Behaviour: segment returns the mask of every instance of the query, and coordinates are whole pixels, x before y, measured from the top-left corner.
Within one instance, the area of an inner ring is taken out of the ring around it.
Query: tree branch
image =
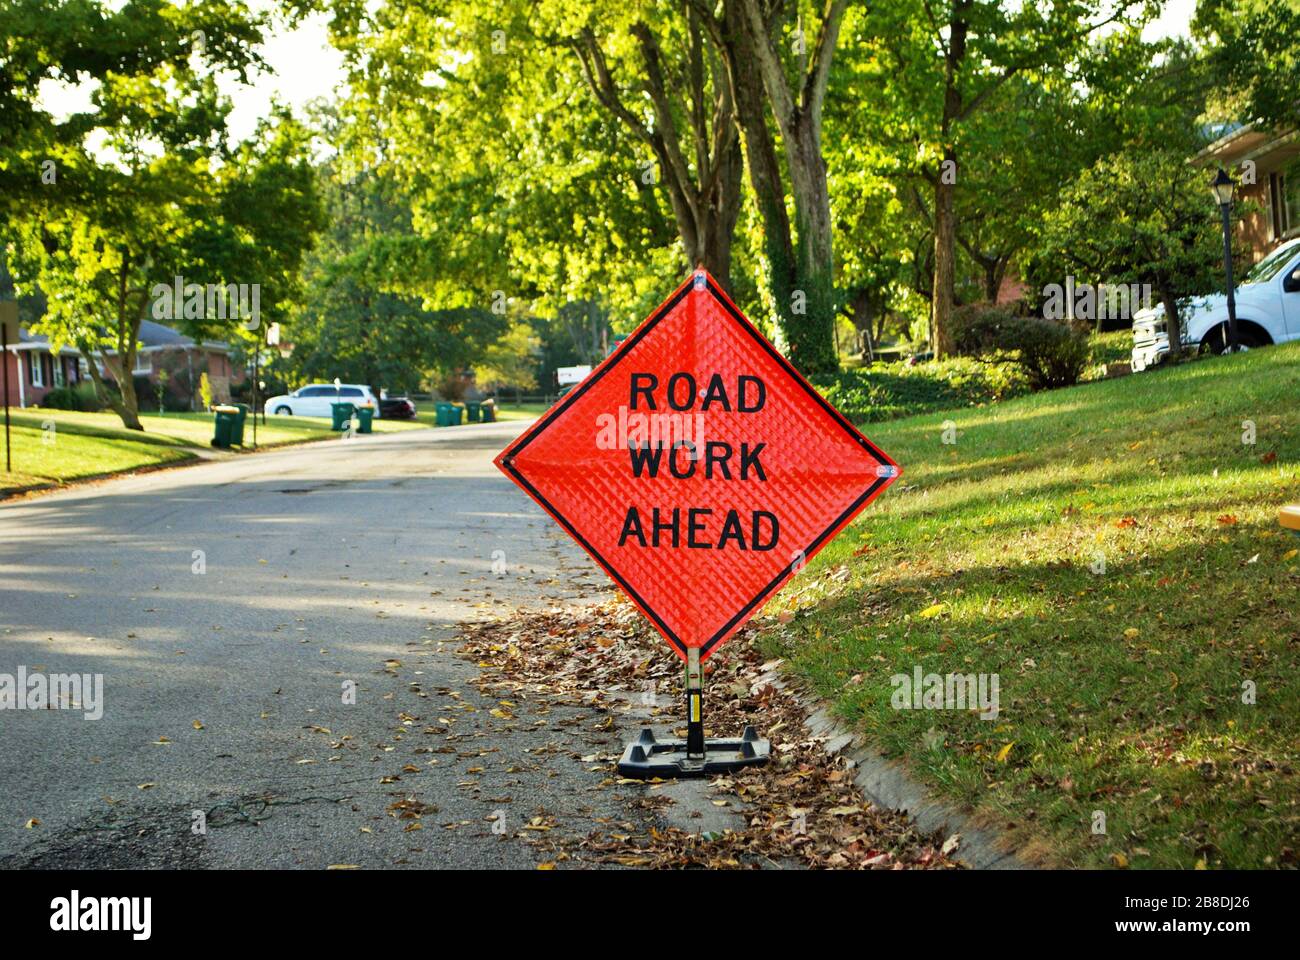
[[[807,74],[804,79],[801,99],[802,109],[811,115],[815,125],[820,126],[820,117],[828,84],[830,68],[848,0],[827,0],[824,11],[818,38]]]
[[[648,128],[623,105],[600,47],[590,29],[584,28],[579,37],[573,40],[571,45],[578,57],[584,78],[599,102],[618,118],[639,138],[648,144],[652,144],[652,136]]]
[[[639,21],[630,30],[641,46],[647,77],[646,88],[656,112],[656,132],[663,142],[665,155],[672,174],[698,228],[701,221],[697,198],[690,186],[692,181],[690,172],[683,157],[671,108],[667,95],[662,69],[660,52],[657,41],[647,25]],[[699,173],[702,179],[707,171],[702,169]]]
[[[783,69],[776,55],[770,30],[757,0],[739,0],[738,6],[745,25],[750,33],[759,72],[763,79],[775,116],[783,134],[793,140],[796,108],[787,85]]]

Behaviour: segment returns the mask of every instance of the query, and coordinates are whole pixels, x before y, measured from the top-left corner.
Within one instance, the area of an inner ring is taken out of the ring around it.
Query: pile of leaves
[[[781,686],[775,672],[781,661],[764,662],[756,646],[757,629],[747,628],[705,662],[706,736],[736,735],[749,723],[772,742],[772,761],[710,780],[713,804],[743,809],[743,829],[696,833],[660,822],[638,837],[623,824],[582,837],[548,837],[555,859],[662,868],[742,868],[799,866],[852,869],[951,868],[960,837],[922,834],[902,814],[873,807],[856,789],[851,761],[826,752],[823,739],[812,735],[805,725],[805,710],[793,694]],[[620,600],[597,605],[518,614],[508,619],[461,626],[462,654],[476,662],[481,672],[476,683],[484,695],[519,703],[579,706],[608,714],[611,727],[616,717],[627,716],[626,733],[644,724],[646,690],[653,688],[657,705],[651,712],[682,723],[674,735],[685,736],[680,665],[631,605]],[[619,778],[614,757],[590,757],[608,765],[603,785],[646,791],[639,804],[651,811],[674,800],[658,792],[658,786]]]

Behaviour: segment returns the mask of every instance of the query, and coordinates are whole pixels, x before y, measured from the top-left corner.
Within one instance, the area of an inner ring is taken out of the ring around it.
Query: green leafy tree
[[[833,342],[837,306],[832,209],[823,140],[823,112],[839,39],[849,6],[848,0],[786,4],[761,0],[724,0],[715,6],[701,0],[691,0],[727,66],[738,123],[744,138],[750,185],[762,225],[765,284],[792,362],[807,374],[835,371],[838,363]]]
[[[486,348],[474,365],[477,382],[482,387],[510,386],[518,390],[532,389],[537,386],[536,371],[536,361],[540,346],[540,340],[527,322],[515,322],[500,339]]]
[[[329,224],[316,248],[306,260],[302,301],[282,335],[295,346],[288,360],[276,362],[278,368],[291,381],[344,379],[394,391],[412,392],[431,379],[439,379],[468,367],[509,328],[506,318],[480,306],[426,309],[417,295],[391,290],[389,280],[396,249],[413,236],[410,214],[395,182],[372,170],[341,181],[335,164],[317,171]]]
[[[565,4],[446,4],[435,9],[413,0],[401,0],[372,9],[340,8],[333,24],[335,43],[348,55],[350,96],[339,108],[345,120],[332,135],[350,172],[376,171],[399,186],[411,210],[411,232],[388,236],[371,257],[372,278],[394,292],[417,297],[428,308],[530,309],[533,314],[552,314],[570,300],[599,297],[630,324],[652,309],[666,282],[676,282],[688,264],[657,172],[653,153],[591,94],[572,44],[547,26],[564,20]],[[575,13],[574,32],[589,19]]]
[[[975,144],[982,136],[976,125],[987,111],[1007,105],[1005,90],[1013,80],[1026,79],[1045,88],[1071,81],[1091,51],[1090,38],[1113,24],[1135,30],[1146,18],[1148,5],[1132,0],[1070,0],[1049,4],[1005,4],[991,0],[895,0],[869,8],[862,29],[876,61],[877,87],[889,112],[893,137],[910,139],[926,195],[922,204],[933,225],[932,281],[930,285],[932,338],[937,356],[953,352],[951,318],[957,295],[960,205],[959,196],[974,168],[970,161],[980,153]],[[992,250],[969,232],[966,239],[973,257],[987,262],[993,274],[1008,261],[1006,250]],[[1013,183],[1025,172],[1017,169]]]
[[[262,62],[257,49],[266,26],[266,15],[251,13],[242,3],[217,0],[183,4],[164,0],[85,0],[53,4],[46,0],[0,0],[0,35],[4,40],[0,69],[0,222],[29,214],[32,205],[69,207],[93,196],[98,184],[68,173],[81,163],[87,135],[111,122],[93,112],[57,119],[43,104],[39,93],[44,82],[91,83],[97,81],[118,85],[168,72],[183,76],[201,63],[243,79]]]
[[[1236,101],[1242,120],[1258,120],[1273,127],[1286,127],[1300,123],[1300,96],[1297,85],[1300,80],[1300,0],[1200,0],[1194,22],[1194,31],[1210,45],[1210,59],[1217,80],[1228,88],[1229,97]]]
[[[598,299],[622,318],[644,316],[664,287],[697,262],[712,269],[744,305],[760,285],[797,364],[810,370],[835,366],[831,333],[835,304],[829,195],[821,147],[821,112],[846,0],[833,0],[824,10],[730,0],[715,6],[693,2],[668,7],[643,2],[614,7],[568,2],[451,3],[432,8],[412,0],[369,10],[351,8],[335,22],[336,41],[353,63],[348,114],[356,120],[350,156],[389,167],[411,188],[418,241],[400,252],[423,268],[401,272],[432,288],[437,303],[484,301],[498,289],[548,314],[570,299]],[[735,228],[742,215],[742,143],[762,229],[757,235],[762,262],[733,270]]]
[[[301,251],[315,227],[311,195],[294,189],[303,185],[305,137],[287,122],[265,124],[256,142],[230,152],[223,143],[229,103],[218,94],[214,76],[227,70],[246,80],[248,69],[261,63],[256,51],[266,20],[238,3],[177,4],[159,0],[112,5],[93,1],[55,6],[14,0],[0,4],[0,24],[8,40],[0,84],[0,203],[8,203],[4,226],[9,264],[21,293],[44,292],[47,310],[31,325],[58,344],[74,343],[82,352],[98,391],[130,429],[141,429],[132,375],[140,322],[151,310],[155,287],[181,276],[188,282],[267,284],[262,311],[273,319],[293,292]],[[99,81],[90,110],[58,122],[40,105],[39,84],[44,80]],[[231,324],[231,317],[213,315],[205,308],[185,317],[182,325],[199,335]],[[92,133],[100,140],[93,154],[85,145]],[[104,372],[113,378],[117,389],[109,391]]]
[[[1204,171],[1189,164],[1182,150],[1124,151],[1101,160],[1064,191],[1042,228],[1042,245],[1033,270],[1058,277],[1073,274],[1106,279],[1111,284],[1149,284],[1154,297],[1164,306],[1171,356],[1176,358],[1182,349],[1180,300],[1213,289],[1222,282],[1222,232],[1208,201]]]
[[[260,289],[258,315],[263,324],[282,319],[296,292],[302,254],[319,223],[319,213],[306,156],[304,132],[289,120],[263,126],[255,143],[247,144],[214,165],[212,138],[224,128],[225,105],[219,103],[210,80],[199,83],[194,109],[176,109],[164,82],[126,80],[107,82],[96,95],[105,119],[116,118],[105,130],[113,159],[82,158],[70,175],[89,187],[78,204],[65,208],[54,202],[17,221],[9,253],[19,289],[39,288],[48,296],[47,310],[32,326],[57,344],[72,343],[79,349],[100,395],[130,429],[142,429],[133,377],[140,325],[146,316],[172,322],[198,337],[219,335],[251,324],[252,289]],[[237,315],[233,301],[201,295],[186,297],[184,313],[177,313],[171,291],[178,276],[186,288],[241,284],[246,292]],[[115,382],[110,391],[105,373]]]

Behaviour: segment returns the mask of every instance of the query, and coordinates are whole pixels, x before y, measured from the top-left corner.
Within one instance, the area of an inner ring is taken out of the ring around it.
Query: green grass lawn
[[[549,409],[550,405],[543,403],[525,403],[518,405],[506,401],[497,405],[497,420],[528,420],[538,418]]]
[[[137,469],[192,459],[194,455],[171,438],[141,436],[137,439],[113,436],[111,431],[95,429],[81,430],[76,423],[65,429],[60,417],[31,417],[25,412],[13,415],[11,432],[13,472],[5,472],[0,461],[0,493],[18,488],[35,487],[109,473]],[[53,433],[42,429],[42,423],[52,418],[54,422]]]
[[[1297,866],[1300,845],[1300,540],[1279,529],[1277,507],[1300,500],[1300,343],[1031,396],[983,408],[944,412],[871,425],[866,433],[904,467],[904,476],[766,609],[762,639],[770,654],[785,656],[839,712],[943,796],[972,805],[993,823],[1018,834],[1033,852],[1059,864],[1211,868]],[[893,709],[891,675],[912,673],[917,665],[926,674],[998,674],[1001,712],[993,721],[962,710]],[[956,422],[956,444],[942,443],[945,420]],[[1096,810],[1105,815],[1105,834],[1092,832]],[[1242,443],[1247,419],[1254,424],[1256,443]]]
[[[204,413],[142,414],[143,433],[125,429],[116,414],[30,409],[11,412],[14,473],[0,472],[0,491],[67,481],[193,459],[192,447],[207,447],[213,433],[213,415]],[[328,419],[268,416],[266,425],[258,425],[258,447],[269,447],[336,436]],[[418,421],[375,420],[374,432],[392,432],[423,428],[427,425]],[[252,444],[252,419],[246,425],[245,442]]]

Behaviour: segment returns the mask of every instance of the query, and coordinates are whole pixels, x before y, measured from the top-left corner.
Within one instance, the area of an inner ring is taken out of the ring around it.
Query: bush
[[[462,402],[465,398],[470,383],[464,376],[457,374],[445,376],[436,386],[437,393],[447,402]]]
[[[1133,344],[1133,336],[1131,327],[1122,331],[1094,334],[1090,339],[1090,363],[1100,365],[1130,361]]]
[[[44,408],[86,412],[98,412],[104,409],[106,405],[100,401],[93,383],[88,380],[77,384],[60,387],[50,390],[42,400],[40,405]]]
[[[813,377],[812,382],[829,402],[855,423],[874,422],[936,410],[985,404],[1030,392],[1029,380],[1015,364],[986,362],[959,357],[910,365],[906,361],[875,364],[868,367]]]
[[[976,304],[959,307],[953,318],[954,342],[960,354],[998,362],[1015,362],[1024,370],[1033,388],[1038,389],[1072,385],[1078,382],[1090,360],[1090,345],[1086,334],[1065,324],[1035,316],[1022,316],[1004,307],[986,304]]]

